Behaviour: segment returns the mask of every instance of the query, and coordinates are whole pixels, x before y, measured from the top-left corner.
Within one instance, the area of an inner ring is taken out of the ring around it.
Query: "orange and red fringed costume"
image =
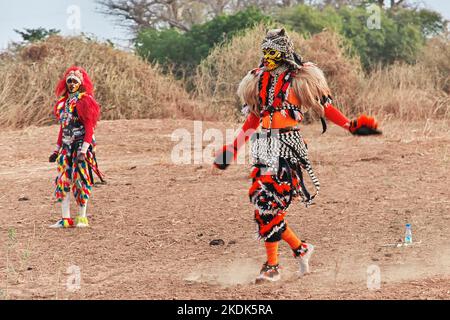
[[[268,259],[262,268],[260,276],[271,281],[278,278],[278,243],[282,240],[287,242],[297,257],[304,257],[312,246],[301,241],[289,227],[285,219],[288,209],[295,198],[300,198],[308,207],[319,192],[320,186],[309,159],[307,146],[302,136],[298,125],[303,119],[305,110],[312,109],[321,116],[324,132],[326,128],[325,118],[354,134],[370,134],[379,133],[376,129],[377,125],[373,118],[364,117],[351,121],[333,106],[330,91],[322,71],[315,64],[303,62],[300,56],[294,52],[293,45],[283,29],[275,29],[268,32],[262,44],[262,49],[264,56],[260,67],[249,72],[240,84],[238,92],[245,105],[247,118],[233,145],[227,145],[217,154],[214,164],[219,169],[226,169],[233,159],[236,159],[238,150],[252,137],[251,151],[253,160],[253,168],[250,175],[252,182],[249,192],[250,201],[255,206],[254,215],[258,228],[259,238],[264,240]],[[305,183],[306,175],[311,180],[315,190],[308,190]],[[262,129],[259,133],[254,131],[261,125]],[[307,260],[303,267],[308,268]]]

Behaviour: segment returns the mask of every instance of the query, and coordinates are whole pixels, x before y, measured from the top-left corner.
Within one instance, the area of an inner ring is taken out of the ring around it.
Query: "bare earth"
[[[279,247],[283,280],[274,284],[254,285],[253,281],[265,259],[264,245],[254,238],[256,228],[248,195],[250,164],[234,164],[226,171],[215,174],[209,164],[175,165],[171,160],[172,148],[178,143],[171,140],[171,133],[180,127],[194,132],[193,121],[159,120],[134,120],[130,121],[102,121],[97,129],[98,159],[109,183],[96,186],[88,211],[92,227],[88,229],[53,230],[47,227],[59,218],[60,208],[53,198],[53,182],[57,166],[46,162],[56,140],[57,127],[31,128],[18,131],[0,131],[0,299],[450,299],[450,124],[443,121],[413,123],[384,121],[382,137],[354,137],[333,125],[325,135],[320,135],[320,124],[304,126],[304,134],[310,146],[310,156],[322,186],[315,205],[307,209],[299,202],[291,206],[287,220],[301,238],[315,244],[316,250],[311,261],[313,273],[300,279],[296,276],[297,264],[285,242]],[[378,266],[381,273],[381,289],[372,291],[367,289],[367,270],[370,265]],[[397,243],[404,235],[405,223],[412,223],[414,246],[389,248],[384,245]],[[66,285],[74,276],[72,266],[80,267],[81,289],[71,292]],[[238,128],[237,124],[203,122],[203,128]],[[223,246],[209,246],[212,239],[224,239]]]

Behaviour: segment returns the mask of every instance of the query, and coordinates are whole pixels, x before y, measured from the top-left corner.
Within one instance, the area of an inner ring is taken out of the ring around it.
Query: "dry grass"
[[[449,87],[450,51],[448,38],[434,39],[429,42],[416,65],[397,64],[384,68],[378,68],[368,75],[364,74],[358,59],[348,57],[346,47],[342,38],[333,32],[325,31],[307,40],[295,32],[289,33],[298,51],[306,61],[312,61],[323,69],[329,82],[337,106],[351,117],[361,113],[372,114],[382,118],[395,117],[406,120],[440,117],[448,117],[450,113]],[[243,35],[235,37],[229,44],[215,48],[199,67],[195,78],[196,98],[210,101],[210,107],[223,117],[230,119],[238,117],[240,102],[235,93],[240,81],[250,69],[258,66],[260,57],[260,43],[265,32],[265,27],[261,25]]]
[[[238,113],[239,99],[236,93],[239,83],[250,69],[258,66],[260,58],[259,50],[254,49],[259,48],[261,40],[261,35],[265,27],[261,25],[242,36],[235,36],[228,45],[218,46],[212,50],[209,56],[202,61],[197,70],[197,73],[194,79],[194,97],[200,100],[209,101],[209,108],[211,108],[224,119],[233,119]]]
[[[54,122],[51,112],[55,99],[53,91],[57,81],[66,68],[74,64],[80,65],[87,69],[96,84],[96,96],[102,106],[102,119],[177,118],[215,120],[236,120],[240,114],[240,102],[236,93],[239,82],[251,68],[258,66],[260,61],[260,43],[265,33],[265,27],[261,25],[235,37],[227,44],[216,47],[200,65],[194,78],[188,81],[195,86],[191,97],[184,88],[185,84],[178,82],[171,76],[162,74],[157,65],[150,65],[133,54],[114,49],[108,45],[98,43],[81,38],[65,38],[54,36],[42,42],[0,55],[0,127],[20,127],[46,125]],[[338,107],[349,116],[366,113],[385,119],[392,117],[409,120],[450,117],[450,49],[448,36],[430,40],[415,65],[397,64],[384,68],[377,68],[369,74],[364,74],[358,58],[349,58],[342,38],[333,32],[325,31],[307,40],[295,32],[289,32],[298,52],[308,61],[314,62],[325,72]]]
[[[445,35],[431,39],[423,51],[419,63],[430,70],[434,73],[438,75],[438,81],[439,79],[438,87],[443,90],[448,94],[450,93],[450,33],[445,34]]]
[[[450,116],[450,99],[447,93],[438,86],[442,80],[437,73],[420,63],[413,66],[404,64],[398,64],[385,68],[379,68],[373,71],[365,80],[362,84],[359,95],[355,102],[355,110],[359,113],[377,114],[381,117],[395,117],[407,121],[412,120],[442,117],[447,118]]]
[[[361,63],[357,57],[349,57],[346,53],[348,50],[342,37],[333,32],[329,31],[324,31],[304,41],[298,49],[306,61],[311,61],[317,64],[324,72],[329,83],[335,103],[344,113],[349,114],[355,113],[353,103],[359,94],[359,89],[363,80],[362,75],[363,74]]]
[[[260,62],[260,44],[265,33],[265,25],[260,25],[243,35],[235,37],[231,42],[220,47],[216,47],[207,58],[203,61],[199,67],[194,81],[196,89],[196,99],[209,100],[213,108],[219,113],[227,117],[237,116],[240,104],[236,91],[239,83],[248,71],[258,66]],[[323,32],[307,40],[297,33],[289,32],[297,50],[307,61],[311,61],[319,65],[325,72],[331,88],[336,93],[335,98],[339,106],[345,106],[355,99],[361,79],[360,75],[361,66],[359,60],[347,58],[344,53],[346,49],[341,38],[337,34],[330,32]]]
[[[358,107],[356,111],[361,112],[377,113],[389,117],[394,116],[405,121],[419,119],[442,118],[448,119],[450,115],[450,44],[449,39],[447,35],[431,39],[424,48],[415,65],[396,64],[386,68],[378,68],[365,78],[360,89],[361,94],[356,101]]]
[[[102,119],[164,118],[168,117],[193,118],[202,118],[196,111],[197,107],[184,90],[172,77],[162,75],[157,66],[151,66],[133,54],[117,50],[105,44],[101,44],[78,37],[66,38],[55,36],[46,40],[0,56],[0,125],[10,127],[24,127],[30,125],[45,125],[54,122],[51,113],[55,97],[53,93],[57,82],[67,67],[76,64],[84,67],[90,74],[96,86],[96,97],[102,106]]]

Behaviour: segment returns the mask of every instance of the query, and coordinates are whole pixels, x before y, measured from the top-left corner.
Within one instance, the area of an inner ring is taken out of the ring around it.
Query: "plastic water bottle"
[[[405,242],[405,244],[412,244],[412,237],[411,224],[406,224]]]

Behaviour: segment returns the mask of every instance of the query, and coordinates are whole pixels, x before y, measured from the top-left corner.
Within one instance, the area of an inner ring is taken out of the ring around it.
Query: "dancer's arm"
[[[324,107],[324,113],[326,118],[341,127],[355,135],[366,135],[381,134],[381,131],[377,130],[378,126],[377,122],[373,117],[369,117],[365,115],[360,115],[357,119],[353,120],[349,120],[344,114],[330,103],[326,103]]]
[[[303,67],[298,70],[292,82],[294,92],[300,99],[303,105],[308,108],[318,111],[318,114],[322,114],[322,108],[326,118],[334,123],[356,135],[380,134],[381,132],[377,130],[377,123],[373,118],[362,115],[357,119],[351,121],[335,107],[332,105],[331,96],[330,97],[331,92],[328,85],[322,70],[319,69],[315,64],[304,62]],[[318,102],[318,97],[322,97],[322,101]],[[327,129],[323,121],[324,129]]]
[[[224,145],[222,149],[217,154],[214,162],[214,166],[222,170],[226,169],[231,163],[231,161],[236,159],[238,151],[249,139],[258,127],[260,122],[260,117],[252,112],[250,112],[246,120],[234,141],[232,145]]]
[[[233,149],[237,151],[247,142],[254,132],[258,127],[260,122],[260,117],[255,114],[256,113],[250,112],[240,131],[235,139],[233,143]]]
[[[57,144],[56,148],[57,146],[57,150],[58,152],[62,144],[62,140],[63,130],[61,124],[60,127],[58,137]]]
[[[324,114],[327,119],[331,121],[335,124],[347,130],[349,130],[350,126],[350,121],[340,110],[335,107],[330,103],[324,105]]]
[[[57,156],[58,158],[59,151],[61,147],[62,143],[62,126],[60,126],[57,142],[55,149],[52,154],[51,154],[49,158],[49,162],[54,163],[52,162],[56,162]]]

